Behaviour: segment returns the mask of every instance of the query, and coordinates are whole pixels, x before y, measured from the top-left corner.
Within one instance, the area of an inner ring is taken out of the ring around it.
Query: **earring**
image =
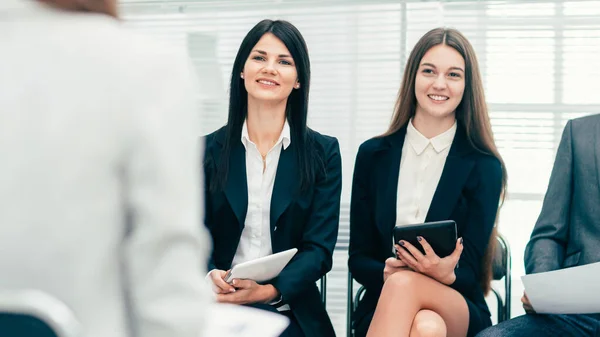
[[[297,83],[295,86],[296,89],[299,89],[300,87],[300,83]]]
[[[240,75],[241,78],[244,79],[244,76],[243,71]]]

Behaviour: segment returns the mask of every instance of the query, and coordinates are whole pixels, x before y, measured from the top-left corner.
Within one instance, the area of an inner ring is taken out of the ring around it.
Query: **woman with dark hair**
[[[334,336],[333,327],[321,301],[316,282],[331,269],[333,251],[338,233],[341,187],[341,158],[337,139],[317,133],[307,127],[307,114],[310,77],[310,65],[306,44],[300,32],[288,21],[263,20],[250,30],[242,42],[233,65],[230,89],[229,117],[225,126],[206,137],[204,167],[207,184],[205,221],[214,239],[214,249],[209,264],[209,275],[219,302],[250,305],[286,315],[292,321],[284,336]],[[237,264],[286,250],[297,247],[298,252],[277,278],[262,284],[249,280],[233,280],[232,286],[224,281],[225,272]]]
[[[356,336],[473,336],[491,323],[484,295],[490,288],[492,259],[495,239],[495,222],[500,200],[506,185],[505,167],[494,142],[476,56],[468,40],[457,30],[438,28],[427,33],[417,42],[408,59],[391,124],[387,132],[362,144],[357,155],[353,180],[350,223],[351,233],[348,264],[354,278],[366,287],[366,292],[355,313]],[[450,219],[456,222],[459,237],[454,253],[441,259],[427,242],[427,238],[418,238],[426,254],[402,240],[391,250],[392,230],[395,225],[405,225]]]

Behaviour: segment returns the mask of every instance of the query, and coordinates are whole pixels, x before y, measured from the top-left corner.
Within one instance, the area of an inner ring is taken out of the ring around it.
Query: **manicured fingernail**
[[[463,242],[463,238],[460,238],[460,243],[462,246]]]
[[[399,241],[399,244],[402,246],[404,246],[404,241]]]
[[[237,285],[237,280],[234,279],[232,282],[233,285]]]
[[[421,236],[417,236],[417,240],[420,241],[422,240],[422,237]]]
[[[236,291],[235,288],[233,288],[229,291],[232,293],[234,293]]]

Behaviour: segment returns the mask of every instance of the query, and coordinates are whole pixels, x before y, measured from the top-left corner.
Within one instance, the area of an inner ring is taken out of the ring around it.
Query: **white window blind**
[[[225,124],[227,113],[227,90],[232,63],[242,38],[256,23],[265,18],[288,20],[298,27],[307,41],[312,65],[312,77],[308,125],[322,133],[336,136],[340,142],[343,164],[343,184],[340,232],[332,271],[328,274],[327,308],[339,336],[345,336],[347,251],[348,245],[351,180],[356,152],[361,142],[385,131],[389,122],[407,56],[416,42],[426,31],[439,26],[454,27],[463,32],[474,45],[481,67],[496,140],[507,166],[509,176],[508,197],[500,216],[499,228],[508,238],[513,249],[513,276],[523,275],[523,251],[541,207],[562,129],[568,119],[600,112],[600,95],[595,93],[600,73],[600,1],[489,1],[281,0],[158,1],[130,0],[121,2],[122,17],[127,25],[178,45],[187,46],[203,84],[199,96],[204,104],[202,132],[208,133]]]

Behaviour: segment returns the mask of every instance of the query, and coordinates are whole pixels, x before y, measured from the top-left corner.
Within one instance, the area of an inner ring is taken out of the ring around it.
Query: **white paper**
[[[525,288],[525,292],[532,306],[537,313],[554,314],[579,314],[600,313],[600,262],[596,263],[548,272],[533,274],[522,276],[522,280]]]
[[[210,337],[278,337],[285,329],[289,323],[289,319],[282,315],[258,309],[238,305],[222,304],[216,303],[211,305],[208,316],[205,321],[207,325],[203,336]]]

